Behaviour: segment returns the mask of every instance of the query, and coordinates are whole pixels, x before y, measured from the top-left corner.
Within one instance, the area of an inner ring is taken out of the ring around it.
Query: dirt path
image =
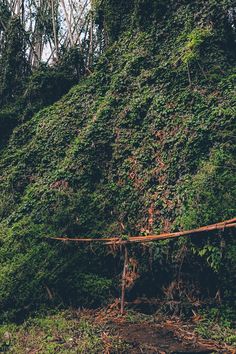
[[[134,354],[145,353],[145,354],[158,353],[162,354],[167,353],[171,353],[175,354],[180,353],[207,353],[220,352],[206,346],[200,345],[192,342],[182,341],[177,337],[173,331],[167,328],[162,328],[161,326],[142,323],[137,323],[135,324],[121,324],[116,326],[115,329],[118,336],[132,347],[130,353]]]
[[[120,316],[120,311],[115,304],[105,309],[103,309],[95,313],[95,323],[103,323],[111,334],[116,336],[123,342],[128,344],[130,349],[129,348],[124,354],[143,354],[160,353],[158,354],[197,353],[201,354],[208,353],[236,353],[233,349],[225,344],[212,340],[205,340],[198,335],[194,330],[194,324],[184,322],[179,318],[168,318],[162,315],[158,316],[153,316],[145,315],[135,312],[127,312],[124,316]]]

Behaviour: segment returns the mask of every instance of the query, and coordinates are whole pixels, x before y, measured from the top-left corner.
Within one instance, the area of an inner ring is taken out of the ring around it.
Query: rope
[[[126,239],[122,239],[121,237],[99,238],[79,238],[57,237],[50,237],[50,239],[58,241],[69,242],[77,242],[88,243],[97,242],[102,243],[106,245],[117,244],[138,243],[150,242],[179,237],[189,236],[200,233],[209,232],[217,230],[223,230],[236,227],[236,218],[217,223],[190,230],[170,233],[163,233],[158,235],[138,236],[133,236]]]

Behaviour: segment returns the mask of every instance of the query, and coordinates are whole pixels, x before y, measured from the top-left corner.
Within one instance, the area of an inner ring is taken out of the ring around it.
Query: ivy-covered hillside
[[[106,33],[108,46],[91,73],[54,105],[44,109],[14,129],[7,144],[0,150],[0,320],[21,319],[29,312],[44,305],[51,306],[59,305],[96,306],[117,295],[122,264],[108,248],[59,243],[49,238],[56,236],[105,237],[115,235],[136,235],[191,228],[236,217],[236,136],[235,63],[236,55],[235,9],[231,0],[189,0],[167,1],[135,0],[131,2],[106,0],[95,4],[97,23],[100,31]],[[139,278],[128,296],[144,295],[166,297],[172,283],[172,297],[186,301],[192,299],[215,298],[217,291],[225,303],[234,301],[236,248],[235,231],[222,232],[184,240],[155,243],[148,247],[136,246],[130,250],[139,263]],[[130,8],[125,8],[123,3],[130,4]]]

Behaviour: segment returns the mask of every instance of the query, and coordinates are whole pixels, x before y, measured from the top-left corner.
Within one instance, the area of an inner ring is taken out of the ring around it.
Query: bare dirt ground
[[[146,354],[157,353],[161,354],[194,353],[229,353],[236,354],[236,349],[213,340],[205,340],[198,335],[194,330],[195,326],[193,322],[185,322],[177,317],[168,318],[161,315],[157,316],[149,316],[137,313],[132,315],[129,311],[123,316],[120,315],[119,310],[116,306],[114,303],[111,307],[96,312],[95,317],[95,323],[105,323],[109,332],[119,337],[123,342],[128,344],[130,349],[127,350],[127,354]]]
[[[145,353],[149,354],[154,353],[177,353],[211,353],[218,350],[209,346],[196,343],[190,341],[186,341],[179,339],[173,331],[168,328],[163,328],[159,326],[155,325],[148,324],[144,324],[136,323],[138,324],[120,325],[116,327],[117,333],[122,340],[128,343],[132,348],[129,352],[133,354],[136,353]]]

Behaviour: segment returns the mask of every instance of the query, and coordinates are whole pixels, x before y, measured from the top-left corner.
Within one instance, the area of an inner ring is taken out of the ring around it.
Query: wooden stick
[[[124,264],[122,276],[122,282],[121,299],[121,315],[125,314],[124,313],[124,306],[125,298],[126,280],[126,275],[128,264],[128,252],[126,244],[124,247]]]
[[[75,242],[82,242],[86,243],[93,242],[100,242],[106,245],[113,244],[125,244],[133,242],[141,242],[141,243],[161,240],[178,237],[189,236],[200,233],[213,231],[218,230],[222,230],[230,228],[236,228],[236,218],[232,219],[228,220],[214,224],[205,226],[195,229],[184,231],[169,233],[165,233],[157,235],[141,236],[134,236],[130,237],[126,240],[122,240],[122,239],[118,237],[104,238],[71,238],[63,237],[65,238],[59,237],[49,237],[53,240]]]

